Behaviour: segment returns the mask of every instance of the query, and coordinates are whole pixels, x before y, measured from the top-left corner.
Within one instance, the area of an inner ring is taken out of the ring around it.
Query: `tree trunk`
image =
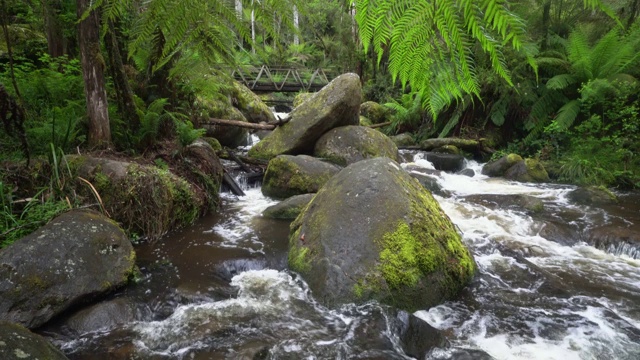
[[[293,42],[296,46],[300,44],[299,35],[298,36],[299,30],[299,15],[298,11],[297,6],[293,5],[293,14],[294,32],[295,30],[294,35]]]
[[[108,29],[105,35],[105,47],[109,57],[110,71],[113,81],[118,103],[118,110],[125,121],[129,130],[135,133],[140,128],[140,121],[135,104],[133,92],[130,86],[125,72],[119,45],[117,39],[115,27],[113,23],[109,21]]]
[[[638,10],[640,0],[633,0],[633,1],[630,5],[629,17],[628,17],[626,26],[626,30],[629,30],[633,24],[635,20]]]
[[[48,52],[51,57],[58,57],[66,54],[66,41],[63,34],[63,30],[56,16],[56,12],[60,10],[61,5],[59,0],[42,0],[42,4],[45,27],[45,31],[48,47]]]
[[[87,105],[88,127],[88,142],[90,147],[108,147],[111,141],[111,136],[109,123],[107,98],[104,73],[105,69],[105,64],[104,59],[100,51],[99,34],[100,28],[100,18],[97,11],[93,11],[83,20],[78,24],[78,40],[84,84],[84,89]],[[84,12],[89,8],[91,0],[77,0],[77,14],[79,19],[83,17]]]
[[[16,80],[14,68],[14,62],[12,50],[12,44],[11,37],[8,30],[7,10],[6,1],[4,0],[0,0],[1,9],[0,18],[2,29],[7,47],[7,52],[9,60],[9,65],[10,75],[13,87],[21,107],[24,107],[24,103]]]

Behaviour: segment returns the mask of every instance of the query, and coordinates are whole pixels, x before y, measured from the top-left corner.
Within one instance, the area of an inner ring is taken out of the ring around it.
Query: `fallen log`
[[[228,126],[233,126],[246,128],[258,130],[271,130],[275,129],[276,125],[272,124],[257,124],[236,120],[227,120],[223,119],[209,118],[208,120],[202,121],[199,123],[204,126],[213,126],[217,125]]]
[[[384,122],[382,123],[370,125],[366,126],[373,129],[386,126],[391,124],[391,122]]]
[[[287,116],[283,118],[279,118],[275,121],[267,123],[262,123],[258,124],[246,122],[245,121],[210,118],[207,120],[201,122],[201,125],[208,126],[222,125],[223,126],[233,126],[246,128],[250,129],[261,130],[272,130],[279,126],[283,125],[291,120],[291,116]]]
[[[471,139],[451,138],[433,138],[422,141],[419,146],[420,146],[421,150],[428,151],[447,145],[451,145],[463,150],[468,151],[474,152],[481,148],[481,144],[479,141]]]
[[[239,185],[232,176],[228,174],[225,169],[223,176],[223,180],[224,184],[226,184],[234,195],[239,196],[245,196],[245,194]]]

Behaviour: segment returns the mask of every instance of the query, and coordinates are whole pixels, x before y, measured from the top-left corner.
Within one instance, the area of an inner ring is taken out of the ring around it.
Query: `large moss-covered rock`
[[[95,298],[125,284],[135,268],[135,253],[129,240],[123,231],[112,221],[100,213],[88,210],[73,210],[59,216],[40,229],[0,251],[0,320],[15,322],[30,328],[38,327],[75,304]]]
[[[358,113],[362,95],[359,77],[355,74],[350,73],[339,76],[312,97],[294,109],[290,114],[291,120],[287,123],[278,127],[253,147],[249,152],[249,156],[262,159],[269,159],[282,154],[311,154],[318,138],[328,131],[336,127],[359,124]]]
[[[537,159],[528,158],[523,161],[518,162],[512,166],[503,174],[506,179],[524,182],[546,182],[550,181],[548,174],[541,163]]]
[[[322,136],[316,143],[314,151],[314,156],[326,159],[331,162],[344,166],[360,161],[364,159],[379,157],[387,157],[395,161],[399,160],[398,150],[396,145],[387,136],[376,130],[360,126],[346,126],[333,129]]]
[[[167,170],[152,166],[147,166],[107,159],[82,156],[67,156],[68,161],[79,176],[89,181],[97,191],[100,196],[105,208],[113,219],[119,222],[128,232],[153,239],[157,239],[169,230],[190,224],[199,216],[201,210],[206,204],[204,197],[199,197],[190,183]],[[87,198],[95,196],[87,185],[80,183],[77,188],[86,193]]]
[[[235,100],[234,105],[244,116],[250,123],[271,122],[276,120],[274,115],[267,105],[261,100],[259,96],[253,93],[249,88],[238,82],[234,82],[233,87],[233,96]]]
[[[222,145],[234,148],[238,146],[242,146],[247,144],[248,134],[248,130],[244,128],[235,126],[212,125],[206,124],[209,118],[214,118],[239,121],[248,122],[242,112],[231,105],[231,100],[225,97],[221,97],[217,98],[204,96],[198,96],[194,102],[195,124],[206,129],[206,135],[217,139]]]
[[[184,149],[182,165],[189,174],[191,179],[197,186],[197,190],[199,197],[205,201],[205,206],[212,211],[216,210],[219,203],[219,192],[222,181],[224,169],[210,141],[203,139],[198,139]]]
[[[264,195],[276,198],[283,199],[296,195],[318,192],[316,191],[341,169],[334,165],[306,155],[293,156],[291,155],[280,155],[270,161],[264,176],[262,191]]]
[[[390,114],[389,109],[380,104],[373,101],[366,101],[360,105],[360,114],[370,120],[374,124],[381,123],[387,121]]]
[[[306,194],[293,196],[275,205],[266,208],[263,212],[263,216],[269,218],[291,220],[295,219],[304,209],[313,198],[315,196],[314,192],[309,194]]]
[[[296,95],[293,101],[293,104],[294,108],[300,105],[315,95],[315,93],[300,93]]]
[[[397,146],[410,146],[415,145],[415,141],[413,137],[410,133],[404,133],[389,137]]]
[[[509,154],[504,156],[497,160],[488,163],[484,166],[482,170],[482,174],[491,177],[499,177],[504,176],[505,172],[514,165],[519,162],[523,161],[522,157],[516,154]]]
[[[19,325],[8,322],[0,321],[0,359],[9,360],[17,359],[52,360],[69,360],[64,354],[41,336],[33,333],[27,329]]]
[[[396,163],[385,157],[360,161],[347,167],[325,184],[305,210],[292,224],[289,242],[289,267],[304,277],[317,299],[329,306],[353,302],[363,302],[373,299],[408,310],[424,309],[455,297],[472,278],[475,270],[474,260],[449,219],[432,195]]]

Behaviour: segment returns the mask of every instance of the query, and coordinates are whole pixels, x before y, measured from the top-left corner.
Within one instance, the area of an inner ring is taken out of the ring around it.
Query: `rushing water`
[[[569,186],[526,184],[486,178],[480,174],[481,165],[471,162],[468,166],[478,174],[472,177],[442,173],[436,174],[439,184],[452,196],[436,198],[463,235],[463,240],[473,253],[478,264],[479,275],[457,300],[415,314],[443,332],[450,346],[435,349],[427,355],[427,359],[471,359],[484,353],[496,359],[640,359],[640,254],[633,244],[598,240],[602,236],[622,229],[640,238],[640,195],[621,194],[622,204],[609,207],[589,207],[569,203],[566,195],[575,188]],[[106,303],[124,302],[123,307],[132,310],[126,316],[119,312],[119,321],[96,321],[105,310],[98,305],[84,317],[75,315],[43,331],[73,359],[148,359],[409,359],[403,352],[391,311],[375,304],[349,305],[332,311],[316,303],[302,279],[286,271],[288,222],[264,219],[259,214],[275,202],[263,196],[258,188],[252,188],[241,199],[225,193],[222,215],[205,218],[192,227],[172,234],[153,246],[146,245],[137,249],[144,276],[138,285],[126,289]],[[491,206],[474,198],[478,193],[507,196],[524,194],[542,200],[545,209],[538,213],[514,206],[499,205]],[[411,169],[430,173],[430,164],[417,155]]]

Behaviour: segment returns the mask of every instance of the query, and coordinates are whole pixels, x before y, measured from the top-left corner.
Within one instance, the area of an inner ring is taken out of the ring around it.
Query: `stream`
[[[73,359],[412,359],[403,352],[390,310],[378,304],[346,305],[339,309],[328,309],[317,303],[302,279],[286,270],[288,222],[261,218],[261,211],[277,202],[263,196],[259,188],[245,187],[246,196],[238,197],[223,192],[220,214],[204,217],[191,227],[173,232],[154,245],[142,244],[136,248],[142,275],[138,283],[126,288],[102,302],[62,318],[40,331]],[[478,263],[478,275],[458,299],[414,314],[445,333],[449,346],[432,349],[426,359],[640,359],[640,242],[615,241],[629,233],[640,239],[640,193],[619,193],[620,204],[596,207],[572,204],[566,195],[576,187],[563,185],[518,183],[480,175],[482,164],[470,162],[466,165],[477,173],[473,177],[442,173],[436,179],[451,196],[434,196],[459,230]],[[545,210],[538,212],[476,200],[485,195],[526,195],[542,200]],[[419,153],[405,153],[415,169],[432,167]]]

